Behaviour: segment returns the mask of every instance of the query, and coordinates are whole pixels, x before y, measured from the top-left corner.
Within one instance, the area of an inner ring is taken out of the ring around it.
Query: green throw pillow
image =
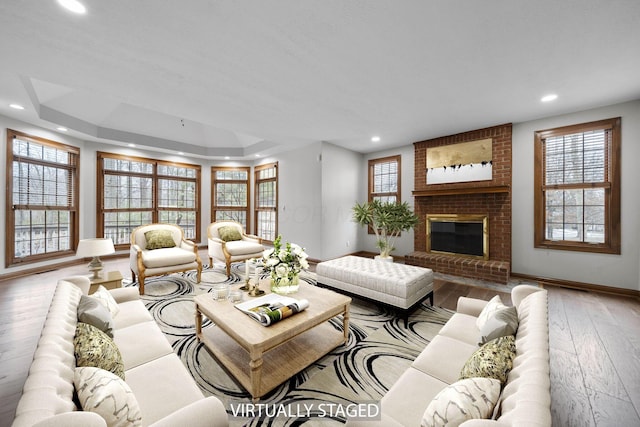
[[[242,240],[241,234],[236,227],[232,226],[224,226],[217,229],[221,240],[225,241],[225,242]]]
[[[74,351],[77,367],[97,367],[113,373],[125,380],[124,366],[122,358],[118,348],[114,342],[105,333],[93,326],[79,321],[76,328],[76,333],[74,339]]]
[[[175,242],[173,238],[173,234],[171,231],[167,230],[158,229],[145,232],[146,246],[146,250],[151,250],[163,248],[170,248],[176,246]]]
[[[463,379],[477,377],[493,378],[498,380],[503,384],[506,382],[508,374],[512,368],[516,351],[515,336],[503,336],[490,341],[475,351],[462,368],[459,379]]]

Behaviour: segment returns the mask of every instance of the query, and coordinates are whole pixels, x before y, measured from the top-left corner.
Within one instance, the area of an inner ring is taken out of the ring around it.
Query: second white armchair
[[[243,227],[240,223],[233,221],[219,221],[210,224],[207,231],[208,237],[208,252],[210,265],[212,265],[214,259],[225,262],[227,276],[230,276],[232,262],[247,260],[248,259],[261,257],[264,250],[262,243],[262,239],[256,236],[248,235],[243,232]]]

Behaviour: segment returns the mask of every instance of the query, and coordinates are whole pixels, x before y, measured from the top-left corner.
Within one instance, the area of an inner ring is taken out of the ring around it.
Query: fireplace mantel
[[[449,195],[472,194],[506,193],[510,191],[510,185],[497,185],[495,186],[469,187],[463,188],[434,189],[418,190],[411,191],[414,197],[421,197],[440,196]]]
[[[511,258],[512,210],[512,124],[506,124],[422,141],[414,143],[414,187],[412,193],[414,204],[414,210],[420,221],[414,231],[414,253],[405,256],[405,263],[430,268],[436,272],[464,277],[487,280],[498,283],[507,283],[509,279]],[[489,259],[476,259],[456,255],[427,252],[426,216],[443,214],[470,215],[482,214],[488,216]],[[448,146],[485,139],[492,138],[492,180],[428,184],[427,151],[433,148]]]

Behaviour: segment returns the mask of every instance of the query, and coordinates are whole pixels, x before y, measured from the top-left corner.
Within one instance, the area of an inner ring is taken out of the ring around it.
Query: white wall
[[[351,209],[359,198],[363,184],[361,178],[361,174],[363,155],[325,142],[322,146],[322,185],[321,189],[322,199],[322,250],[320,259],[325,260],[342,256],[358,250],[358,233],[359,225],[352,220]],[[366,188],[366,181],[363,186]]]
[[[312,144],[260,160],[256,165],[278,161],[278,208],[278,234],[282,235],[284,241],[295,243],[305,248],[309,257],[319,259],[322,255],[322,233],[321,166],[321,142]]]
[[[577,113],[522,123],[513,124],[513,169],[512,192],[513,213],[512,226],[512,272],[550,278],[631,289],[640,289],[639,261],[640,257],[640,193],[638,189],[640,184],[640,168],[638,164],[640,157],[640,100],[632,102],[609,106]],[[534,162],[534,131],[616,117],[622,117],[621,211],[622,248],[621,255],[597,254],[557,250],[535,249],[533,240],[534,208],[534,189],[533,184]]]
[[[410,145],[397,148],[368,154],[364,157],[363,166],[360,176],[360,182],[363,184],[360,193],[358,202],[362,203],[368,199],[368,160],[385,157],[399,155],[401,156],[401,198],[403,202],[407,202],[413,210],[414,204],[414,198],[411,193],[414,189],[414,171],[415,167],[414,162],[414,147],[412,143]],[[403,256],[414,251],[414,231],[404,232],[395,242],[395,249],[391,254],[397,256]],[[360,226],[359,233],[359,249],[374,252],[380,252],[375,243],[375,235],[369,235],[366,228]]]

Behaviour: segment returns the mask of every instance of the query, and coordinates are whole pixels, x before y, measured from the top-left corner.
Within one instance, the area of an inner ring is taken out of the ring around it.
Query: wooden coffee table
[[[210,294],[200,294],[194,298],[196,309],[196,336],[229,371],[252,396],[255,401],[329,352],[339,345],[347,342],[349,329],[349,309],[351,298],[329,290],[302,283],[299,291],[291,296],[297,299],[307,299],[310,305],[307,309],[268,327],[263,326],[238,309],[229,301],[215,301]],[[338,315],[343,315],[343,331],[338,330],[327,321]],[[202,329],[202,316],[209,318],[216,326]],[[269,287],[268,280],[261,283],[261,289],[265,290]],[[244,300],[250,298],[245,293]]]

